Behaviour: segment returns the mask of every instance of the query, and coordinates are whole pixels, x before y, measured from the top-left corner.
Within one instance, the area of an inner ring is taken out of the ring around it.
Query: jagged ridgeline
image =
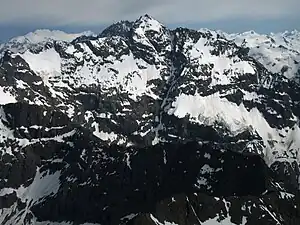
[[[77,34],[68,34],[58,31],[41,30],[16,38],[0,46],[0,225],[7,225],[158,225],[213,225],[217,224],[256,225],[300,225],[299,175],[300,119],[300,87],[299,83],[300,67],[300,34],[296,31],[278,34],[262,35],[252,32],[232,34],[204,29],[198,31],[184,28],[171,30],[146,14],[133,22],[122,21],[111,26],[98,35],[88,32]]]

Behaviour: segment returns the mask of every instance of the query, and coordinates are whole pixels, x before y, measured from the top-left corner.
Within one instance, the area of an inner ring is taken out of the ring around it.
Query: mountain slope
[[[299,127],[300,109],[300,85],[294,77],[274,70],[266,65],[244,45],[240,45],[238,37],[207,30],[198,31],[182,28],[171,30],[146,14],[133,22],[123,21],[112,25],[98,35],[80,36],[72,40],[58,40],[45,38],[33,45],[20,44],[19,48],[4,51],[0,61],[1,120],[0,127],[1,164],[0,183],[0,224],[172,224],[215,224],[219,223],[246,224],[299,224],[299,167],[300,131]]]

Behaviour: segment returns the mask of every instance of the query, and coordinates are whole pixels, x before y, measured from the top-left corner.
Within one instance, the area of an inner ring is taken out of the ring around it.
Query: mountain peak
[[[24,34],[26,35],[16,37],[10,40],[10,42],[28,43],[28,42],[33,44],[37,43],[44,42],[51,40],[60,41],[71,41],[76,38],[83,35],[93,35],[93,32],[89,31],[87,31],[79,33],[67,33],[63,31],[57,30],[42,29],[38,29],[38,30]]]
[[[132,22],[126,20],[124,21],[120,21],[113,24],[104,29],[99,36],[100,37],[118,36],[126,36],[127,34],[130,30],[132,26]]]
[[[141,28],[145,31],[149,31],[150,30],[158,32],[160,32],[165,26],[157,20],[147,14],[144,15],[139,18],[139,19],[134,22],[135,26]]]
[[[140,16],[139,20],[155,20],[153,17],[148,14],[143,14],[145,15]]]
[[[162,27],[164,27],[161,23],[146,13],[145,15],[141,16],[136,20],[133,22],[131,22],[127,20],[123,20],[115,23],[109,26],[105,29],[102,32],[99,36],[99,37],[118,36],[127,36],[129,31],[134,27],[136,29],[140,28],[145,31],[148,30],[153,30],[159,32]]]
[[[18,52],[24,52],[29,49],[40,49],[48,42],[60,41],[69,42],[79,37],[86,36],[92,36],[95,34],[91,31],[86,31],[79,33],[67,33],[63,31],[57,30],[42,29],[38,29],[36,30],[28,33],[22,36],[18,36],[13,38],[6,43],[0,45],[0,55],[8,49],[15,53]]]

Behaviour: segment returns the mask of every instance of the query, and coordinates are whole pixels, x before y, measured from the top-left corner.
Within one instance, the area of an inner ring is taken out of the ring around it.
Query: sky
[[[299,11],[300,5],[300,0],[189,0],[83,0],[0,0],[0,42],[6,41],[12,37],[25,34],[36,29],[56,29],[68,32],[81,32],[87,30],[91,30],[98,33],[107,26],[115,22],[122,20],[134,20],[147,13],[167,26],[171,28],[182,26],[196,29],[200,28],[219,29],[228,32],[241,32],[249,30],[254,30],[260,33],[278,32],[288,30],[300,29],[300,15]]]

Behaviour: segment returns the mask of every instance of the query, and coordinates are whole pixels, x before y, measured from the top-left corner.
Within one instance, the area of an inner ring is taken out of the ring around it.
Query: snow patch
[[[198,94],[192,95],[180,94],[172,104],[172,107],[167,111],[169,115],[173,115],[179,118],[183,118],[188,115],[190,116],[190,120],[196,123],[212,126],[217,122],[223,124],[234,136],[246,130],[253,132],[257,132],[263,140],[266,147],[265,152],[266,162],[272,164],[275,160],[275,158],[278,159],[285,155],[285,152],[292,149],[299,151],[300,149],[300,141],[298,137],[300,136],[300,130],[298,125],[295,125],[292,129],[288,129],[284,136],[281,135],[283,131],[271,127],[257,108],[252,108],[249,112],[243,104],[238,105],[229,101],[225,98],[221,98],[219,94],[215,94],[203,97]],[[275,140],[274,146],[270,145],[269,140]],[[277,154],[272,154],[273,150]],[[297,159],[300,161],[299,155]]]
[[[0,86],[0,105],[3,105],[11,103],[16,103],[17,101],[15,97],[11,92],[11,87],[5,87],[7,88]]]
[[[93,132],[93,136],[94,135],[100,139],[104,141],[109,141],[113,142],[113,141],[117,140],[118,136],[118,135],[112,132],[110,133],[104,132],[99,130],[99,124],[95,122],[92,125],[92,127],[96,130]]]
[[[43,79],[44,83],[48,83],[48,80],[50,76],[54,76],[62,74],[61,73],[61,59],[59,55],[55,50],[55,49],[51,48],[41,52],[37,54],[31,53],[29,50],[20,55],[29,65],[31,69]]]
[[[155,224],[156,225],[179,225],[173,222],[164,221],[163,223],[158,220],[158,219],[153,216],[153,214],[150,214],[151,221],[152,220]]]

